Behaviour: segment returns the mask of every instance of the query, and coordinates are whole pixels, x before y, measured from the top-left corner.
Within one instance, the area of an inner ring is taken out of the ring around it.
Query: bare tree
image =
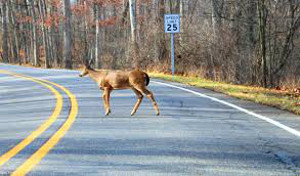
[[[12,43],[11,41],[12,48],[11,50],[13,51],[11,55],[12,55],[12,59],[14,63],[19,63],[20,65],[20,57],[19,53],[20,49],[19,44],[19,39],[17,31],[18,25],[16,22],[15,11],[15,6],[11,4],[13,3],[10,1],[8,1],[9,13],[9,19],[13,33],[12,37],[11,38]]]
[[[31,9],[32,21],[33,19],[32,24],[32,29],[33,39],[32,37],[33,43],[33,51],[34,65],[36,66],[40,66],[39,60],[39,56],[38,39],[38,33],[36,24],[37,22],[36,18],[35,5],[35,1],[33,0],[28,0],[30,3]]]
[[[136,5],[135,0],[129,0],[129,9],[130,13],[131,29],[131,47],[133,51],[132,58],[133,56],[134,67],[139,67],[140,62],[139,58],[138,45],[136,38]]]
[[[258,1],[258,5],[259,29],[260,49],[261,59],[261,64],[262,74],[261,83],[263,87],[267,87],[267,69],[266,52],[266,14],[265,0],[260,0]]]
[[[157,29],[158,30],[157,33],[158,34],[156,43],[155,48],[156,46],[156,58],[161,62],[165,59],[167,59],[167,54],[166,43],[165,36],[163,33],[164,20],[165,8],[165,2],[163,1],[159,1],[159,3],[157,3],[157,11],[156,22],[158,26]]]
[[[6,1],[2,1],[2,10],[1,8],[2,14],[2,42],[3,62],[7,63],[9,62],[8,53],[8,38],[7,21],[7,3]]]
[[[71,22],[70,5],[70,0],[64,0],[64,14],[66,18],[65,19],[64,36],[64,44],[65,48],[64,53],[64,67],[67,68],[72,68],[71,51]]]
[[[99,22],[100,18],[99,7],[100,9],[99,4],[95,4],[95,22],[96,28],[95,45],[95,64],[96,68],[100,68],[100,65],[101,67],[99,56],[100,58],[100,26]]]
[[[39,11],[41,18],[42,22],[41,27],[43,35],[43,47],[45,54],[45,68],[49,68],[50,66],[50,55],[48,47],[49,47],[48,38],[47,30],[45,26],[46,10],[45,11],[46,5],[44,2],[44,0],[39,0]]]

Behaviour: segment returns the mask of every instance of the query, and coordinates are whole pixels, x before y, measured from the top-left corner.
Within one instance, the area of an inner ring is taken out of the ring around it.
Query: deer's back
[[[110,87],[114,89],[128,89],[126,88],[145,86],[145,79],[144,72],[143,72],[139,70],[127,71],[123,71],[118,70],[114,71],[107,71],[103,77],[100,84],[101,87]]]
[[[123,89],[130,88],[128,72],[124,71],[108,71],[101,82],[101,86],[106,87],[110,87],[114,89]]]

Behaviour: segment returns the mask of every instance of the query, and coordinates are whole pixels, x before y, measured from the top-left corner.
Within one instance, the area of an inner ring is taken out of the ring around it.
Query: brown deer
[[[143,99],[143,93],[147,95],[147,97],[151,100],[157,115],[160,114],[158,106],[155,100],[152,92],[147,89],[147,87],[150,81],[148,74],[138,69],[131,71],[122,71],[118,70],[114,71],[108,70],[96,70],[92,69],[89,65],[85,65],[80,75],[78,76],[82,77],[87,75],[91,77],[97,83],[99,87],[103,92],[102,96],[104,104],[105,111],[105,115],[109,115],[111,113],[110,106],[110,95],[112,90],[125,89],[132,89],[137,96],[137,101],[130,115],[133,116],[136,112]]]

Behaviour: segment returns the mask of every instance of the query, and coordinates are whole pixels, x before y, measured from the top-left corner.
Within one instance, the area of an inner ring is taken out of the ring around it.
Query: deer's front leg
[[[103,94],[102,96],[105,110],[105,114],[106,116],[110,114],[111,113],[109,101],[110,97],[111,90],[108,88],[104,88],[103,90]]]

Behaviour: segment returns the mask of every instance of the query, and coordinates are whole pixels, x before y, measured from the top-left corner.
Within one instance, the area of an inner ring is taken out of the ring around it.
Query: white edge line
[[[274,125],[290,133],[299,137],[300,137],[300,132],[294,129],[282,124],[279,122],[264,116],[253,112],[228,102],[212,97],[206,95],[195,91],[169,84],[155,81],[151,81],[151,82],[162,85],[179,89],[184,91],[189,92],[202,97],[205,98],[207,98],[213,101],[218,102],[225,105],[233,108],[238,110],[255,117],[265,121]]]

